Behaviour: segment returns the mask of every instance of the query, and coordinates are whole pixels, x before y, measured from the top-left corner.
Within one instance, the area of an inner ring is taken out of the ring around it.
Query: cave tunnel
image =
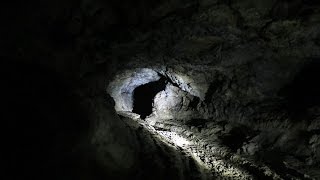
[[[320,0],[245,0],[241,1],[193,0],[145,0],[25,1],[12,0],[2,3],[0,39],[1,118],[2,122],[1,161],[4,165],[0,179],[95,180],[117,179],[122,180],[203,180],[226,179],[240,180],[247,179],[320,179]]]
[[[145,119],[146,117],[152,113],[152,106],[155,95],[166,88],[167,81],[165,77],[160,75],[161,78],[157,81],[147,83],[136,88],[133,93],[133,108],[132,112],[135,113],[139,114],[141,119]]]

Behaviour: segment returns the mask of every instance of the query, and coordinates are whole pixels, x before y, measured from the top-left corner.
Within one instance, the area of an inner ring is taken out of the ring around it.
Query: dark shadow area
[[[6,59],[2,58],[0,63],[1,71],[1,101],[3,113],[1,113],[3,139],[1,144],[2,150],[2,156],[1,161],[5,166],[4,173],[5,179],[59,179],[63,180],[82,179],[104,179],[101,172],[95,162],[89,162],[88,154],[81,149],[77,148],[79,144],[82,144],[89,130],[89,122],[87,112],[79,105],[80,101],[78,97],[72,93],[72,86],[68,84],[60,77],[50,70],[34,64],[27,64],[11,59]]]
[[[316,106],[320,106],[320,85],[319,81],[320,75],[320,59],[313,59],[308,63],[307,63],[297,75],[293,81],[280,91],[281,96],[285,97],[286,101],[286,107],[289,113],[294,116],[304,115],[307,109]]]
[[[196,110],[198,105],[200,102],[200,98],[198,97],[194,97],[188,106],[190,108]]]
[[[240,125],[242,126],[234,127],[232,128],[229,133],[223,136],[221,136],[222,143],[224,144],[228,147],[234,152],[235,152],[242,146],[244,142],[247,142],[257,134],[257,131],[255,131],[245,126]]]
[[[211,82],[207,91],[205,95],[205,99],[204,102],[206,103],[210,103],[212,100],[213,95],[219,91],[220,91],[225,81],[223,80],[217,79],[213,79],[213,82]]]
[[[289,167],[284,163],[285,159],[285,158],[288,154],[284,152],[281,152],[281,150],[277,148],[271,149],[267,149],[267,148],[263,151],[258,153],[257,158],[264,162],[265,163],[274,171],[278,174],[285,179],[293,179],[297,178],[303,180],[309,180],[313,179],[306,176],[302,173],[294,169]]]
[[[192,120],[188,120],[185,124],[189,126],[198,126],[196,127],[201,126],[205,126],[205,124],[209,121],[206,119],[190,119]]]
[[[165,89],[167,81],[165,77],[164,76],[160,76],[162,77],[157,81],[148,83],[140,86],[135,89],[133,93],[133,108],[132,112],[135,113],[139,114],[142,119],[144,119],[149,115],[152,113],[152,106],[155,95],[159,92]]]

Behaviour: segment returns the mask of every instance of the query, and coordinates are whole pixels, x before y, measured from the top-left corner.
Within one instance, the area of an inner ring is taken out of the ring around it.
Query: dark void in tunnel
[[[165,77],[164,76],[160,76],[162,77],[157,81],[152,82],[142,85],[138,87],[134,90],[133,99],[133,111],[131,112],[139,114],[142,119],[144,119],[149,115],[152,113],[152,106],[155,95],[159,92],[165,89],[167,81]]]
[[[2,58],[0,65],[2,71],[0,71],[0,77],[2,85],[1,90],[1,102],[3,106],[1,116],[4,121],[2,133],[9,135],[1,143],[2,147],[1,150],[4,155],[1,161],[8,165],[4,168],[4,177],[11,179],[65,179],[63,177],[69,177],[66,179],[78,179],[83,176],[89,174],[95,175],[96,170],[100,173],[95,164],[91,164],[92,169],[87,168],[83,168],[87,162],[84,157],[88,155],[80,149],[78,145],[88,133],[89,121],[87,112],[81,105],[79,97],[73,92],[76,85],[66,81],[53,71],[40,65],[24,63],[25,59]],[[78,173],[84,170],[84,173]]]
[[[315,106],[320,105],[320,86],[319,81],[320,73],[319,68],[320,70],[320,59],[311,59],[310,62],[305,65],[295,78],[292,83],[280,91],[280,95],[286,97],[287,103],[287,108],[289,112],[296,116],[297,115],[303,115],[308,108]]]

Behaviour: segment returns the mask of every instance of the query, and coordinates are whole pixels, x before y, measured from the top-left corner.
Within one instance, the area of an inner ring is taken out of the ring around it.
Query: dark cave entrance
[[[157,81],[151,82],[140,86],[135,89],[133,93],[133,108],[132,112],[140,115],[141,119],[145,119],[146,117],[152,113],[152,106],[154,98],[158,92],[159,92],[165,89],[167,83],[167,79],[163,76],[161,76],[161,78]]]

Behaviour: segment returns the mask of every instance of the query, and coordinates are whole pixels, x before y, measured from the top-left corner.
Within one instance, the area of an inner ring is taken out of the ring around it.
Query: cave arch
[[[139,114],[141,119],[145,119],[146,117],[152,113],[153,103],[155,95],[161,91],[165,90],[165,89],[167,82],[166,78],[162,75],[161,77],[158,81],[150,82],[146,84],[139,86],[134,90],[133,95],[133,108],[132,112],[138,114]]]

